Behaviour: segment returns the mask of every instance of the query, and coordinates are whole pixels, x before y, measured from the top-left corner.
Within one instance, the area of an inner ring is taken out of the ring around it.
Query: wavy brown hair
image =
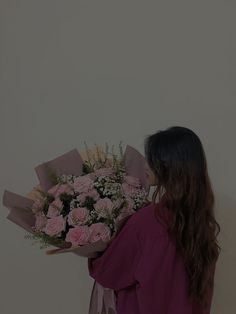
[[[164,190],[167,203],[167,207],[171,210],[173,219],[170,229],[175,238],[184,258],[186,269],[189,276],[189,296],[202,305],[207,306],[207,300],[209,300],[209,293],[212,294],[214,283],[215,264],[218,258],[221,249],[216,238],[220,231],[220,227],[215,218],[214,211],[214,205],[215,201],[213,191],[208,173],[205,153],[201,142],[198,136],[191,130],[185,127],[178,126],[174,126],[165,130],[161,130],[149,136],[145,139],[145,156],[150,168],[154,173],[157,179],[157,185],[155,195],[159,194]]]

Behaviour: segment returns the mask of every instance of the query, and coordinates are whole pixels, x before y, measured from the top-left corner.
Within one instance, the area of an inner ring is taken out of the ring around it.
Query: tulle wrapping
[[[77,149],[72,149],[72,150],[56,158],[40,164],[34,168],[38,178],[42,190],[46,191],[50,189],[54,184],[51,179],[50,174],[50,170],[57,175],[66,174],[81,175],[83,167],[83,160]],[[13,222],[27,231],[33,233],[32,228],[35,223],[35,218],[31,209],[34,202],[32,199],[22,196],[7,190],[5,190],[3,196],[3,205],[10,210],[7,219]],[[93,289],[91,294],[90,303],[89,314],[116,314],[116,296],[113,290],[102,286],[98,282],[94,281]],[[142,185],[147,192],[149,188],[145,173],[144,166],[145,158],[135,149],[127,144],[124,154],[124,160],[126,172],[129,175],[139,178]],[[54,254],[72,252],[80,256],[90,258],[99,256],[99,252],[103,252],[109,244],[99,240],[99,241],[82,246],[72,248],[69,243],[53,245],[59,248],[46,251],[49,254]],[[128,217],[125,217],[118,223],[117,230],[119,230],[124,224]]]

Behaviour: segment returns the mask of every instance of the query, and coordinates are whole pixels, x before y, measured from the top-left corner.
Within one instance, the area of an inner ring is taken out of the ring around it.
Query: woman
[[[215,267],[220,251],[217,239],[220,228],[214,217],[214,197],[207,169],[206,157],[200,139],[193,131],[185,127],[175,126],[163,131],[159,131],[147,137],[145,141],[146,172],[150,186],[156,186],[151,203],[132,215],[102,255],[96,258],[88,258],[88,266],[90,275],[103,286],[115,290],[117,297],[117,314],[209,314],[212,302]]]

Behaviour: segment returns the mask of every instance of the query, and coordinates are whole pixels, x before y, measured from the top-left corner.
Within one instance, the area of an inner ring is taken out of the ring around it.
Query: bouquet
[[[39,180],[39,185],[32,190],[26,197],[20,196],[5,189],[3,197],[3,205],[10,209],[10,214],[6,217],[28,231],[25,237],[40,243],[40,248],[46,248],[51,245],[58,248],[45,251],[49,254],[68,252],[72,252],[85,257],[95,257],[107,247],[128,218],[140,208],[149,203],[148,196],[148,187],[144,170],[144,157],[131,146],[127,146],[124,154],[121,144],[119,157],[114,151],[110,152],[107,144],[105,151],[98,147],[93,151],[87,148],[85,153],[81,154],[75,149],[54,159],[36,166],[35,170]],[[105,289],[95,281],[90,302],[90,314],[101,311],[96,304],[101,304],[97,297],[105,296]],[[108,294],[105,311],[109,311],[108,304],[115,312],[114,295],[112,289],[107,289]]]

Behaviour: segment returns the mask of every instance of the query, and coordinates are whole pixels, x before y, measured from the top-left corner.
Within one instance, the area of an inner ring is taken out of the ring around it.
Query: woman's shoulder
[[[155,237],[159,235],[159,236],[168,235],[167,231],[170,219],[170,212],[168,208],[169,207],[164,206],[164,204],[149,202],[151,203],[147,204],[141,208],[130,217],[129,222],[130,224],[135,225],[137,232],[144,236],[147,235],[155,236]]]

